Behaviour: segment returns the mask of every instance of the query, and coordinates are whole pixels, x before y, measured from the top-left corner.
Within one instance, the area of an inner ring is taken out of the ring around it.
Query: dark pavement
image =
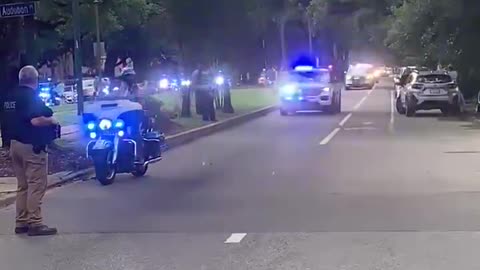
[[[73,269],[376,269],[479,269],[476,252],[480,247],[480,169],[477,165],[480,158],[480,131],[477,126],[451,118],[441,117],[439,112],[422,113],[414,119],[392,113],[391,86],[385,80],[372,91],[349,91],[343,93],[343,113],[335,116],[312,114],[281,117],[278,112],[173,150],[165,155],[164,161],[151,167],[147,177],[140,180],[121,174],[113,186],[103,187],[93,181],[72,184],[48,192],[44,206],[46,223],[58,226],[61,233],[56,237],[30,238],[12,235],[14,207],[0,210],[0,270]],[[237,243],[223,243],[229,238]]]

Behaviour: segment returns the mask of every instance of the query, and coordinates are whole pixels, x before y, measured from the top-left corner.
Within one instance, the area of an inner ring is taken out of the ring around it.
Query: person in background
[[[2,101],[1,112],[5,119],[4,126],[10,130],[11,139],[10,153],[12,164],[17,180],[18,187],[16,201],[16,219],[15,234],[26,234],[30,236],[53,235],[57,233],[57,229],[44,225],[42,217],[41,206],[47,187],[47,158],[46,146],[55,138],[50,134],[55,133],[58,124],[51,109],[44,104],[37,94],[38,82],[38,71],[32,66],[25,66],[18,72],[19,86],[8,93]]]
[[[196,98],[196,103],[198,104],[197,111],[200,110],[200,112],[204,121],[216,121],[216,118],[214,104],[214,94],[215,86],[213,85],[214,81],[214,74],[211,69],[206,68],[203,64],[199,64],[197,69],[193,72],[192,77],[192,86],[195,92]]]

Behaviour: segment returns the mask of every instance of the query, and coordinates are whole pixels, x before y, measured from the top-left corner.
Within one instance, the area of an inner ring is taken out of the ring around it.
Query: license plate
[[[441,92],[441,90],[439,89],[430,89],[430,94],[440,94]]]
[[[109,141],[105,140],[97,140],[94,145],[93,148],[94,149],[102,149],[107,148],[110,143]]]

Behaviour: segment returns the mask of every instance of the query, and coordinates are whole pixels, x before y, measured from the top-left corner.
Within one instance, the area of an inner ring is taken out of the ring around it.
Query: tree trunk
[[[234,109],[232,105],[231,98],[231,93],[229,85],[227,88],[226,86],[224,90],[223,101],[223,112],[226,113],[232,114],[234,113]]]
[[[189,118],[192,117],[191,112],[191,92],[190,88],[184,88],[182,94],[182,104],[181,117],[185,118]]]

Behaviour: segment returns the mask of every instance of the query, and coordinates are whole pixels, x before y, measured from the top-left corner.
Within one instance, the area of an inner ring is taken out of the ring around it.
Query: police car
[[[332,83],[331,70],[327,68],[316,68],[312,66],[297,66],[283,75],[280,80],[278,88],[280,97],[280,114],[283,116],[301,111],[323,111],[331,114],[335,114],[341,112],[341,84]]]

